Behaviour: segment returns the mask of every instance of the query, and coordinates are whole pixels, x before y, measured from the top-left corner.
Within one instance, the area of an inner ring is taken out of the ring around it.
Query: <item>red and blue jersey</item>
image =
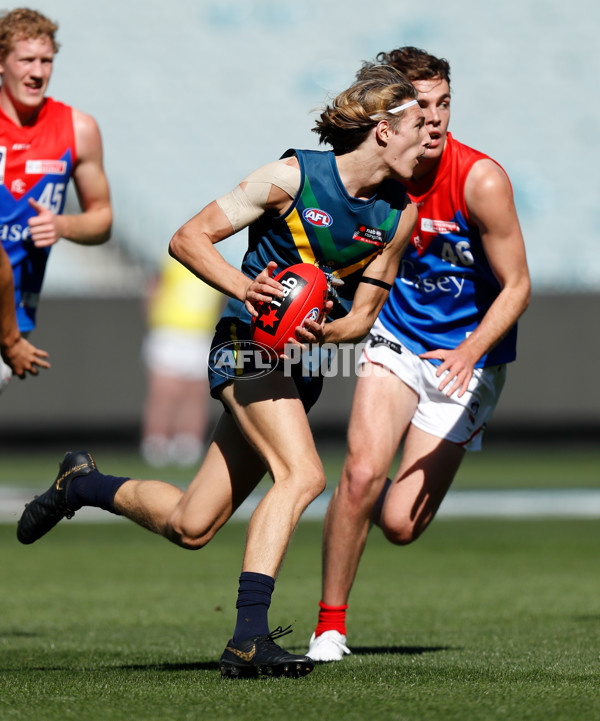
[[[478,326],[501,289],[487,261],[478,227],[469,217],[464,195],[465,181],[475,162],[489,157],[457,141],[448,133],[443,155],[437,170],[417,183],[406,182],[409,195],[418,208],[418,220],[409,245],[401,261],[397,278],[379,317],[385,328],[396,336],[400,342],[417,354],[439,348],[455,348]],[[478,367],[507,363],[516,359],[516,324],[500,342],[477,362]]]
[[[18,324],[22,333],[34,329],[36,311],[50,248],[35,248],[31,240],[28,220],[37,213],[29,204],[28,199],[33,198],[56,214],[60,214],[64,208],[68,183],[76,160],[75,139],[71,107],[47,97],[35,122],[32,126],[18,126],[0,110],[0,236],[3,245],[9,256],[13,270]]]
[[[279,264],[278,272],[294,264],[302,262],[317,264],[328,275],[332,274],[344,281],[333,298],[334,307],[328,318],[333,319],[346,315],[351,305],[357,285],[367,264],[382,251],[395,234],[406,196],[405,187],[392,181],[384,182],[373,197],[365,200],[349,196],[339,176],[334,153],[330,151],[288,150],[283,157],[297,156],[301,173],[300,187],[288,210],[280,217],[267,212],[249,227],[249,246],[242,263],[242,271],[253,279],[272,259]],[[250,315],[241,302],[231,299],[223,316],[243,317],[250,323]]]

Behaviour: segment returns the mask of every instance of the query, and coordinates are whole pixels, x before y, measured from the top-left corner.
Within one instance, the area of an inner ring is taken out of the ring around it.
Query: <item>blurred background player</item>
[[[12,373],[23,379],[27,373],[37,376],[38,368],[49,368],[48,355],[45,351],[38,349],[22,336],[19,330],[16,317],[12,270],[8,256],[0,244],[0,352],[3,362],[0,366],[0,391],[8,382]]]
[[[18,524],[17,535],[21,543],[33,543],[83,505],[96,506],[123,516],[187,549],[205,547],[268,472],[272,483],[254,510],[249,521],[238,588],[236,625],[219,662],[222,675],[236,677],[262,675],[305,676],[315,665],[306,656],[289,653],[274,641],[288,631],[269,628],[268,615],[276,578],[295,527],[308,504],[324,490],[326,479],[306,414],[320,394],[323,376],[303,376],[301,365],[278,364],[270,373],[255,373],[254,354],[237,353],[241,343],[251,341],[251,318],[258,315],[257,304],[284,297],[284,287],[273,278],[277,267],[284,269],[300,261],[314,262],[345,280],[336,300],[326,302],[332,321],[309,321],[295,333],[304,344],[353,342],[366,336],[385,300],[418,215],[398,180],[410,177],[429,140],[413,86],[393,68],[377,68],[339,95],[322,111],[314,130],[334,151],[289,149],[282,158],[254,171],[229,193],[210,203],[176,232],[170,243],[171,254],[200,278],[230,297],[215,331],[209,373],[212,394],[225,406],[197,475],[185,491],[168,483],[108,476],[99,472],[93,458],[84,451],[66,454],[52,487],[28,504]],[[228,263],[216,244],[249,226],[248,243],[240,270]],[[220,365],[223,343],[242,363]],[[334,220],[327,228],[322,225],[323,214]],[[314,209],[322,211],[316,221]]]
[[[363,356],[350,418],[346,462],[325,519],[323,547],[323,584],[318,623],[307,655],[317,661],[340,661],[346,653],[346,610],[349,596],[372,520],[391,542],[402,545],[415,541],[433,519],[456,474],[466,450],[479,450],[484,430],[503,388],[507,364],[516,358],[516,322],[529,304],[530,286],[525,250],[509,179],[501,167],[489,157],[454,140],[447,131],[450,115],[450,70],[448,62],[411,46],[378,55],[376,60],[401,70],[415,85],[431,141],[406,187],[420,214],[392,291],[370,334]],[[405,440],[399,469],[391,482],[386,478],[401,440]]]
[[[0,236],[13,268],[17,317],[20,333],[27,334],[35,328],[38,301],[50,248],[62,237],[81,244],[94,245],[109,240],[112,221],[108,182],[103,169],[101,136],[97,125],[92,117],[46,96],[58,47],[55,37],[58,25],[39,13],[26,8],[20,8],[0,15]],[[63,214],[69,179],[74,182],[82,212],[78,214]]]
[[[199,461],[204,446],[210,399],[208,376],[208,356],[216,322],[222,305],[223,295],[200,280],[179,262],[168,256],[157,279],[151,285],[148,301],[148,329],[143,346],[143,356],[147,369],[148,388],[143,417],[141,448],[142,456],[148,464],[159,467],[172,463],[184,466],[194,465]]]

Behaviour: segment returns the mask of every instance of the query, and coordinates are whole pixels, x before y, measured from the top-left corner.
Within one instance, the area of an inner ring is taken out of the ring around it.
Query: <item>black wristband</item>
[[[363,276],[359,282],[371,284],[382,288],[390,292],[392,285],[380,280],[374,278],[368,277]]]

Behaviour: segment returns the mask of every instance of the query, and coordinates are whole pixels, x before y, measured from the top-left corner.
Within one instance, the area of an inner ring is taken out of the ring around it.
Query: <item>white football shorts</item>
[[[401,344],[381,324],[377,323],[369,337],[358,363],[360,367],[369,362],[378,364],[390,370],[418,395],[418,405],[411,422],[418,428],[430,434],[460,445],[469,451],[481,450],[483,433],[497,403],[506,378],[506,364],[475,369],[466,392],[459,398],[456,391],[450,398],[446,396],[447,387],[444,391],[437,390],[444,376],[436,377],[437,366],[414,353]],[[386,339],[391,345],[376,341],[377,337]]]
[[[208,378],[208,366],[207,361],[213,333],[183,332],[175,329],[157,328],[148,332],[143,343],[142,354],[145,364],[150,370],[167,375],[179,377],[189,380],[202,380]]]

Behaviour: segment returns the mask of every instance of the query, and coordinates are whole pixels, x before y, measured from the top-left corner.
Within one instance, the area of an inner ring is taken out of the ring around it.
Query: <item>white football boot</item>
[[[345,654],[352,653],[346,645],[346,636],[335,630],[329,630],[316,637],[313,632],[306,655],[314,661],[322,662],[341,661]]]

